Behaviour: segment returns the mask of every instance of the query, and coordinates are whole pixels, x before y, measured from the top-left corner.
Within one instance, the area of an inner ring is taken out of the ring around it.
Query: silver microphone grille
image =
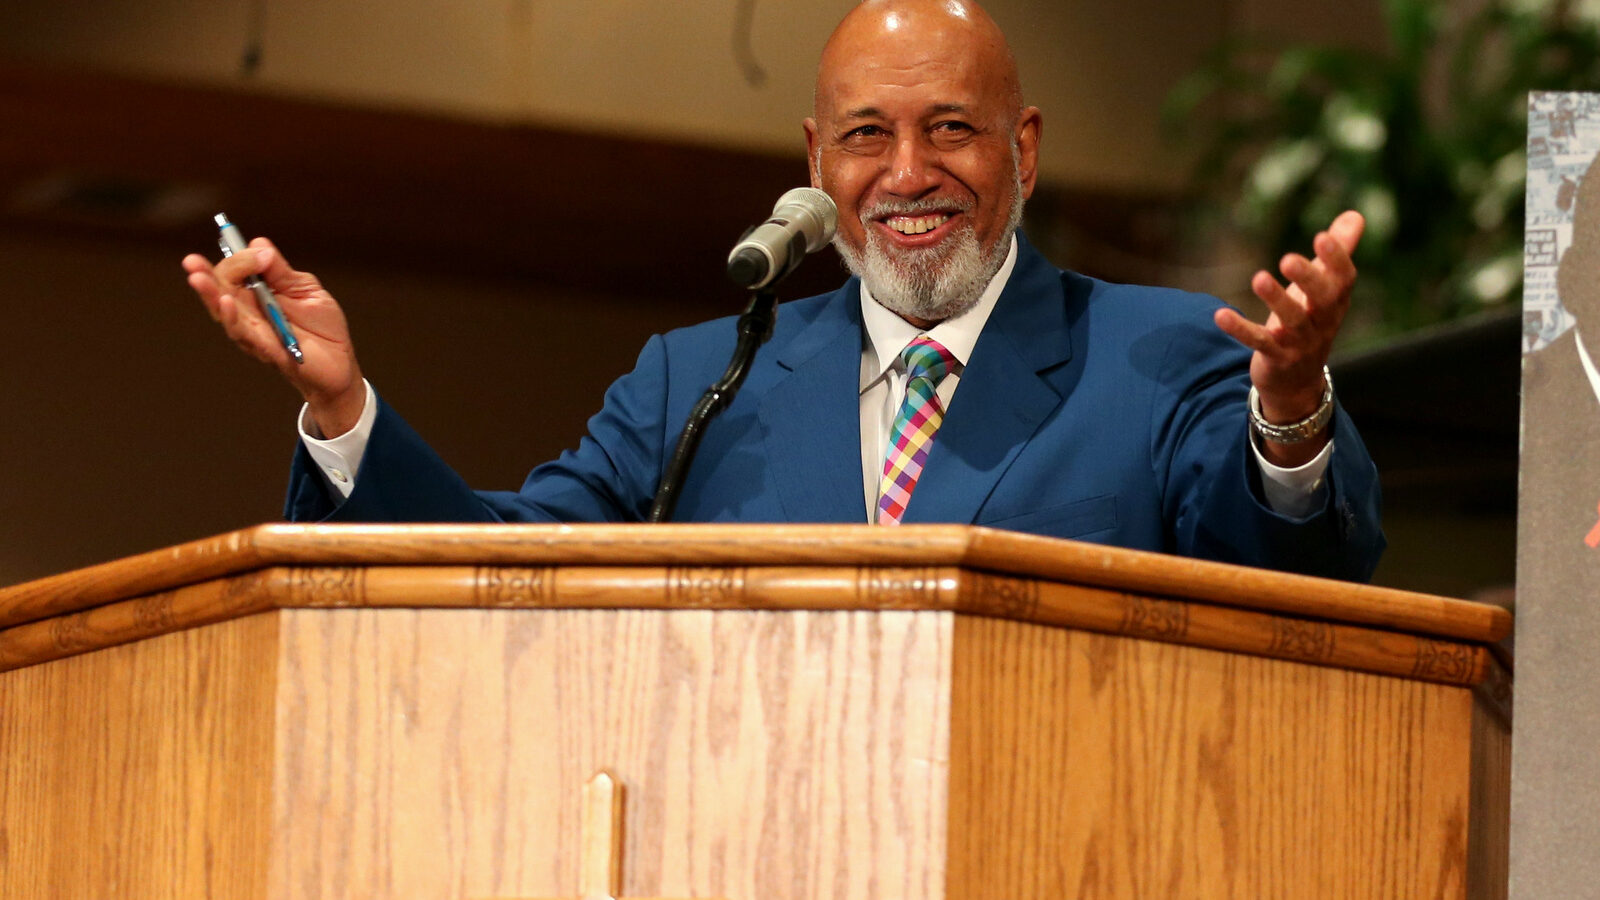
[[[774,208],[775,215],[781,211],[786,215],[797,218],[807,216],[811,221],[800,226],[807,237],[807,253],[815,252],[831,241],[837,229],[838,213],[836,205],[824,191],[810,187],[800,187],[788,191],[779,198]]]

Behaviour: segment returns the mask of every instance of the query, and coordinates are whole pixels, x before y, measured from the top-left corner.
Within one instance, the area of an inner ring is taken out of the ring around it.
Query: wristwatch
[[[1320,434],[1331,420],[1334,408],[1334,388],[1329,370],[1325,365],[1323,371],[1325,386],[1319,406],[1312,414],[1296,422],[1285,424],[1273,424],[1262,415],[1258,390],[1252,384],[1248,397],[1248,405],[1251,427],[1262,439],[1281,444],[1293,444],[1303,442]]]

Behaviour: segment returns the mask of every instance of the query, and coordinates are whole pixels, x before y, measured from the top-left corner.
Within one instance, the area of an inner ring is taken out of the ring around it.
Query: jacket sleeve
[[[350,496],[343,499],[329,487],[303,445],[296,448],[284,514],[292,521],[359,522],[478,522],[639,521],[647,514],[660,475],[665,437],[666,357],[664,341],[658,335],[645,344],[634,370],[613,383],[578,447],[533,470],[519,491],[474,492],[380,396],[377,417]]]
[[[1189,556],[1354,581],[1368,581],[1386,544],[1380,525],[1381,500],[1376,469],[1352,421],[1338,408],[1330,427],[1334,448],[1321,490],[1323,502],[1308,515],[1296,519],[1274,512],[1264,500],[1259,467],[1250,448],[1246,409],[1249,352],[1214,326],[1207,312],[1205,320],[1172,335],[1161,370],[1160,384],[1167,401],[1157,405],[1152,458],[1160,464],[1166,517],[1174,552]]]

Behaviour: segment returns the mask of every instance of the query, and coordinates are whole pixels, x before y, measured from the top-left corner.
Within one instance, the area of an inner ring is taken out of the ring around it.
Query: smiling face
[[[819,70],[814,117],[804,123],[813,164],[812,182],[831,195],[841,211],[836,247],[880,303],[919,325],[938,321],[969,309],[1005,258],[1025,198],[1031,195],[1035,180],[1040,119],[1037,109],[1021,107],[1014,64],[997,27],[982,11],[954,0],[864,3],[845,18],[825,48]]]

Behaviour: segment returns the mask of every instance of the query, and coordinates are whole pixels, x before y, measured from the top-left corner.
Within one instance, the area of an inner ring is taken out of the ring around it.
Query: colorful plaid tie
[[[883,470],[877,514],[877,524],[891,525],[900,524],[913,490],[926,462],[933,438],[942,421],[944,411],[936,392],[937,386],[957,360],[939,343],[924,335],[913,339],[902,352],[908,375],[906,394],[892,427]]]

